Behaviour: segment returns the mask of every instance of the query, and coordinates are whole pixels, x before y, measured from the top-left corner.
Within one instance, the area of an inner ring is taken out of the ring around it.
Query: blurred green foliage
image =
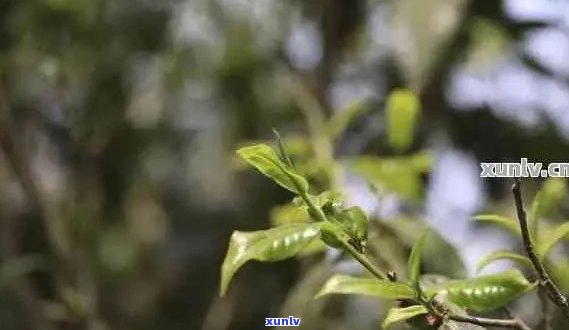
[[[238,147],[268,140],[276,126],[298,174],[307,178],[313,194],[326,190],[344,198],[351,195],[346,183],[356,175],[379,203],[396,198],[400,213],[367,212],[369,220],[367,248],[372,261],[406,279],[408,251],[427,225],[426,203],[439,140],[482,160],[536,159],[566,161],[568,144],[553,118],[546,117],[542,126],[530,129],[482,104],[474,111],[461,111],[447,98],[453,74],[465,67],[487,70],[513,52],[528,69],[550,78],[560,77],[517,47],[529,32],[553,24],[549,22],[519,22],[508,16],[501,1],[403,0],[399,1],[323,0],[302,2],[215,0],[1,0],[0,5],[0,328],[5,329],[213,329],[262,329],[264,317],[298,315],[307,329],[376,329],[389,305],[359,297],[331,296],[312,299],[328,278],[348,263],[318,242],[305,246],[306,257],[269,264],[249,263],[237,273],[225,297],[219,298],[220,267],[233,231],[260,231],[277,224],[308,224],[307,208],[293,201],[290,193],[243,169],[233,152]],[[542,244],[544,260],[565,292],[569,292],[565,246],[566,227],[559,220],[568,216],[565,182],[544,182],[529,217]],[[425,243],[421,267],[425,273],[439,273],[451,279],[469,275],[460,255],[444,237],[445,228],[438,228]],[[489,197],[484,213],[509,219],[512,213],[506,182],[498,180],[484,183]],[[420,116],[410,100],[411,107],[390,107],[389,92],[398,89],[412,90],[421,104]],[[521,314],[537,324],[528,308],[518,308]],[[529,188],[532,197],[542,184],[538,181]]]

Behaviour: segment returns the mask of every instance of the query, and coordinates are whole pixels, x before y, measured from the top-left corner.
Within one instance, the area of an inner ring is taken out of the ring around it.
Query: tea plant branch
[[[372,264],[365,254],[363,254],[358,251],[350,244],[344,239],[339,239],[340,243],[345,250],[349,253],[365,268],[374,276],[379,279],[383,280],[387,280],[387,275],[382,271]],[[316,218],[315,220],[319,222],[326,222],[327,220],[326,216],[322,210],[317,206],[316,206],[312,200],[306,193],[302,192],[300,196],[309,208],[309,214]]]
[[[525,330],[532,330],[525,322],[520,319],[516,318],[510,319],[497,319],[477,317],[468,315],[448,314],[447,318],[454,321],[473,324],[481,326],[486,326],[508,328],[512,329]]]
[[[512,187],[518,219],[521,231],[524,247],[529,258],[539,278],[539,284],[547,293],[550,300],[563,310],[563,311],[569,319],[569,303],[567,299],[560,291],[547,272],[544,266],[541,262],[535,250],[528,227],[527,219],[522,200],[520,183],[517,179]]]

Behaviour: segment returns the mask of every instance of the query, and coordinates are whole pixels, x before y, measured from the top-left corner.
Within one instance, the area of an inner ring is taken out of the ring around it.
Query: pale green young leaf
[[[516,221],[512,218],[495,214],[482,214],[480,215],[475,215],[472,219],[480,222],[484,222],[495,225],[504,229],[518,236],[522,236],[518,225]]]
[[[268,262],[273,261],[277,261],[292,257],[303,251],[310,243],[318,238],[320,234],[319,224],[290,224],[270,229],[251,232],[244,232],[236,231],[232,234],[226,256],[222,265],[220,293],[222,295],[226,292],[228,285],[236,271],[249,260],[255,260]]]
[[[541,260],[544,260],[549,254],[554,247],[562,241],[565,237],[569,235],[569,221],[556,227],[549,232],[544,236],[548,238],[542,242],[538,245],[537,250],[539,256]]]
[[[262,173],[286,189],[298,194],[302,194],[307,192],[309,187],[306,179],[297,173],[291,168],[281,161],[278,156],[272,148],[264,143],[256,145],[242,148],[237,151],[238,155]]]
[[[335,275],[328,280],[316,296],[317,298],[329,294],[353,294],[373,296],[384,299],[412,299],[416,296],[414,290],[409,286],[405,284],[370,278],[359,278],[346,275]]]
[[[540,218],[550,213],[563,200],[566,195],[566,180],[559,178],[548,178],[543,184],[533,200],[530,212],[530,221],[538,220]]]
[[[392,148],[398,151],[403,151],[411,145],[414,135],[414,131],[420,110],[420,102],[414,92],[404,89],[396,89],[388,96],[386,108],[388,141]]]
[[[526,292],[535,287],[535,283],[531,283],[517,270],[513,269],[500,273],[461,280],[452,280],[442,283],[430,288],[424,289],[428,296],[438,294],[446,296],[445,298],[463,308],[469,309],[480,312],[493,310],[506,305]]]
[[[294,203],[288,203],[286,204],[277,206],[272,209],[270,213],[270,218],[272,226],[279,226],[292,223],[310,223],[310,216],[307,211],[306,207],[302,205],[298,205]]]
[[[408,262],[408,274],[410,282],[414,287],[418,286],[420,273],[421,260],[423,248],[426,237],[426,233],[424,233],[414,244],[409,257]]]
[[[419,315],[427,314],[428,310],[424,306],[420,305],[414,305],[409,307],[399,308],[393,308],[389,309],[385,318],[382,324],[382,329],[387,329],[395,323],[404,321]]]
[[[487,266],[492,263],[499,260],[510,260],[515,262],[530,269],[533,267],[531,261],[526,257],[517,253],[510,251],[495,251],[479,260],[476,267],[476,272],[478,273]]]

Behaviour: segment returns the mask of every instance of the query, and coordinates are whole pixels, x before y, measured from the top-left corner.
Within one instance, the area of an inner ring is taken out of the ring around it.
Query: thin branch
[[[514,196],[516,209],[524,246],[527,254],[532,263],[535,270],[539,278],[539,284],[547,293],[549,299],[564,311],[565,315],[569,318],[569,303],[566,297],[562,295],[562,294],[547,272],[535,250],[528,228],[526,213],[524,209],[522,200],[520,182],[516,181],[512,187],[512,191]]]
[[[477,317],[468,315],[448,314],[447,318],[454,321],[473,324],[481,326],[487,326],[508,328],[512,329],[525,330],[532,330],[525,322],[520,319],[516,318],[510,319],[497,319]]]
[[[340,242],[345,250],[348,252],[363,266],[374,276],[379,279],[383,280],[387,280],[387,275],[372,264],[365,254],[363,254],[358,251],[350,244],[346,241],[340,238]],[[318,207],[306,193],[301,193],[300,195],[308,207],[311,215],[317,219],[314,220],[321,222],[326,222],[327,220],[326,216],[322,210]]]

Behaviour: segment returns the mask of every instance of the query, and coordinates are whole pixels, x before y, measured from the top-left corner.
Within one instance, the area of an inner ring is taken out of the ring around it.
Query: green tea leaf
[[[565,238],[569,233],[569,222],[567,222],[558,226],[544,236],[548,238],[542,242],[537,248],[538,254],[541,260],[545,259],[549,254],[553,248]]]
[[[232,234],[226,256],[222,266],[220,293],[222,296],[226,291],[228,285],[235,272],[249,260],[265,261],[265,262],[282,260],[296,255],[305,249],[311,242],[319,237],[320,233],[320,229],[318,224],[290,224],[270,229],[251,232],[244,232],[236,231]]]
[[[530,221],[538,220],[539,218],[551,213],[551,211],[560,204],[566,195],[566,184],[565,180],[558,178],[550,178],[545,181],[533,200],[531,209],[530,210]]]
[[[470,309],[479,312],[492,310],[504,306],[531,289],[536,285],[531,283],[517,270],[509,270],[504,272],[491,275],[462,280],[452,280],[441,284],[434,288],[428,288],[425,290],[429,296],[433,293],[446,295],[448,300],[463,308]]]
[[[424,306],[420,305],[411,306],[402,308],[393,308],[389,309],[385,318],[382,324],[382,329],[387,329],[395,323],[404,321],[419,315],[427,314],[428,310]]]
[[[263,144],[256,145],[242,148],[237,151],[238,155],[262,173],[286,189],[298,194],[306,193],[308,190],[308,183],[305,178],[298,174],[292,169],[281,161],[276,153],[270,146]]]
[[[387,120],[387,127],[388,141],[392,148],[398,151],[403,151],[409,147],[413,140],[414,132],[420,109],[420,102],[414,92],[404,89],[396,89],[388,95],[386,112]]]
[[[509,217],[493,214],[482,214],[473,217],[473,221],[474,220],[482,222],[485,222],[501,227],[514,234],[521,237],[521,233],[518,225],[516,221]]]
[[[342,241],[347,242],[350,240],[350,236],[340,227],[340,225],[335,222],[330,222],[326,221],[328,222],[323,222],[319,223],[321,231],[321,238],[324,243],[333,248],[342,249],[343,247]]]
[[[335,275],[328,280],[316,296],[317,298],[328,294],[352,294],[367,295],[377,297],[384,299],[411,299],[415,298],[415,292],[411,287],[405,284],[392,282],[370,278],[360,278],[344,275]]]
[[[332,204],[325,204],[323,209],[328,219],[333,222],[346,233],[349,238],[349,243],[351,244],[362,254],[365,250],[367,245],[368,225],[367,217],[361,208],[357,207],[354,207],[343,210],[336,207]]]
[[[308,213],[306,208],[302,206],[299,206],[293,203],[287,203],[289,204],[280,205],[273,208],[270,213],[271,223],[274,227],[292,223],[310,223],[310,216]]]
[[[424,244],[426,236],[426,232],[416,241],[412,249],[408,262],[408,273],[409,279],[411,283],[414,287],[418,287],[420,272],[421,258]]]
[[[479,261],[476,268],[476,272],[479,272],[488,265],[496,261],[501,260],[511,260],[518,263],[531,269],[533,267],[531,261],[526,257],[517,253],[509,251],[495,251],[481,259]]]

